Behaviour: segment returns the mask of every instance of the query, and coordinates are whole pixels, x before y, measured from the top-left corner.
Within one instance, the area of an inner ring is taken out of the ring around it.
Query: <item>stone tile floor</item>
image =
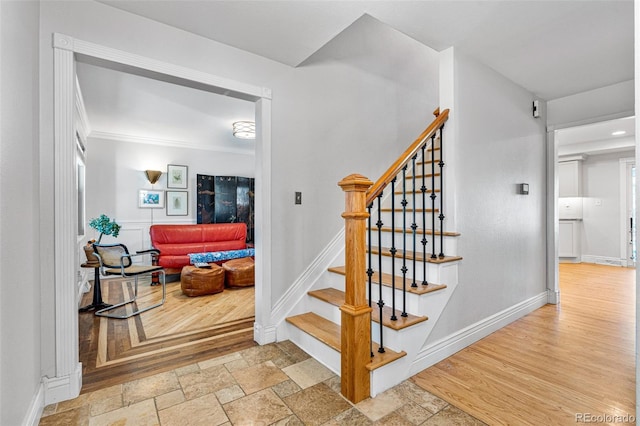
[[[485,424],[422,389],[409,380],[376,396],[354,405],[340,395],[340,378],[292,343],[287,341],[261,346],[256,346],[239,352],[81,395],[73,400],[46,406],[39,425],[181,425],[401,425],[483,425]]]

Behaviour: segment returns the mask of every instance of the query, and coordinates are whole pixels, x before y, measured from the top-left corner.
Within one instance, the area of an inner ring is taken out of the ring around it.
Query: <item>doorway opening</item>
[[[633,265],[635,239],[632,232],[635,210],[632,203],[635,196],[632,174],[635,166],[635,117],[622,118],[555,130],[554,139],[557,145],[559,242],[559,262],[588,263],[621,266]]]
[[[213,220],[217,222],[242,221],[251,224],[252,220],[233,212],[234,217],[201,217],[200,186],[200,177],[222,177],[253,181],[255,166],[255,140],[239,140],[232,135],[232,123],[241,120],[255,121],[255,103],[248,101],[86,63],[80,58],[75,62],[80,107],[84,109],[90,133],[85,137],[86,167],[87,221],[102,214],[116,218],[121,227],[118,237],[103,237],[103,243],[123,243],[131,253],[151,248],[150,227],[155,224],[188,225]],[[182,293],[179,275],[168,275],[166,300],[163,306],[127,320],[102,318],[96,321],[92,311],[79,313],[80,342],[79,359],[83,366],[83,393],[209,358],[254,345],[253,332],[255,300],[253,287],[227,289],[221,293],[191,298]],[[100,282],[105,304],[130,299],[125,295],[131,291],[129,280],[103,278]],[[166,208],[140,208],[135,201],[139,191],[151,191],[165,197]],[[161,291],[148,280],[140,283],[138,299],[143,306],[159,303]],[[170,167],[180,167],[185,173],[184,184],[177,190],[169,185]],[[180,194],[186,203],[179,214],[169,210],[169,195]],[[157,170],[162,173],[156,183],[149,182],[143,170]],[[95,288],[83,295],[82,306],[90,303]],[[92,230],[88,230],[79,243],[83,246],[92,236]],[[247,244],[253,245],[252,229],[247,225]],[[103,179],[112,175],[116,179]]]
[[[75,39],[66,35],[54,34],[54,142],[53,147],[55,167],[52,171],[51,179],[54,183],[54,230],[56,237],[54,289],[55,311],[55,377],[45,380],[45,404],[73,398],[79,394],[82,381],[81,365],[78,361],[78,304],[76,272],[78,268],[77,244],[76,165],[76,148],[73,118],[75,91],[75,66],[77,60],[189,87],[249,101],[255,104],[256,117],[255,192],[255,249],[260,255],[256,257],[256,291],[255,321],[253,325],[254,340],[260,343],[267,343],[267,332],[274,328],[270,323],[271,303],[270,280],[270,252],[262,249],[271,245],[270,186],[271,163],[270,152],[271,93],[269,89],[221,78],[205,73]]]

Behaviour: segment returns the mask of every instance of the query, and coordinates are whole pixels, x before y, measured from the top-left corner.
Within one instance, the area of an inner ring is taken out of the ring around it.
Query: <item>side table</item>
[[[110,304],[104,303],[102,299],[100,277],[99,269],[100,265],[99,262],[87,262],[80,265],[81,267],[86,268],[94,268],[93,298],[92,303],[83,307],[79,308],[79,312],[85,312],[89,311],[98,310],[113,306]]]

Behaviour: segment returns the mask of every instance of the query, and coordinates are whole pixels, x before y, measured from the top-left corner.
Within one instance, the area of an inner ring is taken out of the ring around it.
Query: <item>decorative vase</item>
[[[92,245],[86,245],[83,247],[87,262],[89,264],[99,264],[99,260],[95,255],[95,253]]]

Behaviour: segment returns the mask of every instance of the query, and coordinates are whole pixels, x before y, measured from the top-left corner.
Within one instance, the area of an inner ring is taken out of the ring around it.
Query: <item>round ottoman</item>
[[[224,291],[224,284],[225,272],[221,267],[215,264],[210,264],[211,268],[200,268],[189,265],[182,268],[181,275],[181,288],[183,293],[187,296],[198,296],[218,293]]]
[[[254,260],[249,257],[244,258],[240,258],[227,261],[222,266],[225,272],[225,283],[227,287],[242,287],[253,286],[255,283]]]

